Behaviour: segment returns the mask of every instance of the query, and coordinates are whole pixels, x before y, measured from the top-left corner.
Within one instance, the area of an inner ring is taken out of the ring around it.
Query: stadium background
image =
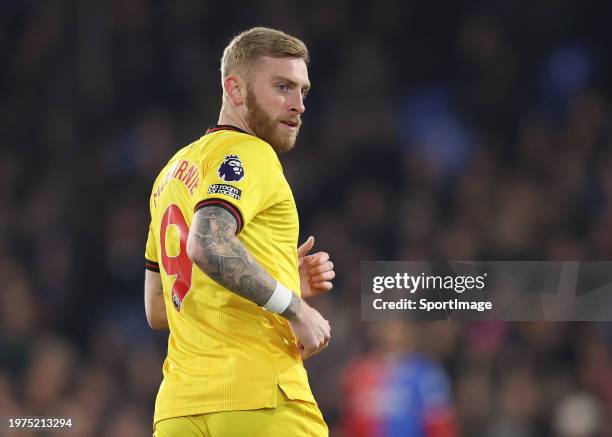
[[[0,249],[0,416],[46,414],[72,416],[80,428],[70,436],[149,436],[154,398],[160,380],[165,336],[148,330],[142,303],[143,253],[148,221],[148,195],[154,176],[175,150],[197,138],[216,121],[220,101],[219,56],[232,35],[255,24],[273,26],[302,37],[310,47],[312,88],[297,149],[281,158],[300,209],[302,240],[311,234],[317,237],[317,248],[331,252],[337,271],[334,292],[314,303],[334,324],[330,349],[307,363],[313,388],[334,435],[339,435],[343,403],[341,385],[347,364],[366,355],[387,327],[359,321],[359,261],[366,260],[433,258],[567,260],[609,259],[612,244],[612,127],[610,106],[612,43],[608,28],[612,2],[558,0],[379,2],[320,1],[308,2],[258,1],[243,4],[190,0],[168,2],[69,0],[5,0],[0,3]],[[611,326],[605,323],[431,323],[407,327],[421,340],[419,347],[443,365],[452,381],[456,410],[464,436],[568,436],[566,418],[586,417],[583,436],[610,435],[612,404]]]

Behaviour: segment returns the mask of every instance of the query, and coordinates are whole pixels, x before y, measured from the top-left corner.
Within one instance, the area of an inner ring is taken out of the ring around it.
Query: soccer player
[[[151,222],[145,254],[145,309],[151,327],[169,327],[168,352],[163,367],[163,378],[155,404],[154,436],[222,436],[327,436],[327,427],[313,397],[302,361],[323,350],[330,340],[330,323],[302,299],[332,289],[333,265],[325,252],[307,256],[315,241],[311,237],[297,252],[298,218],[295,202],[277,155],[293,148],[300,128],[305,96],[310,86],[307,69],[308,51],[303,41],[273,29],[255,28],[237,35],[225,49],[221,62],[223,98],[218,124],[198,140],[178,152],[163,169],[154,183],[150,200]]]

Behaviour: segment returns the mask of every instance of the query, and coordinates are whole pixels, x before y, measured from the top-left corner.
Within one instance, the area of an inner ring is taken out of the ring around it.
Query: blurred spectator
[[[349,363],[344,372],[342,408],[343,416],[341,427],[344,436],[393,437],[444,437],[450,437],[458,435],[448,379],[442,368],[433,361],[418,352],[416,342],[420,329],[408,323],[398,321],[370,325],[372,349],[368,354]]]
[[[601,406],[593,396],[583,393],[573,393],[561,400],[554,413],[554,431],[558,437],[594,437],[600,435],[603,425]]]

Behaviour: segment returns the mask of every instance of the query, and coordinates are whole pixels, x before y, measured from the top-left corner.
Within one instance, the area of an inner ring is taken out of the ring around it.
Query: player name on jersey
[[[164,177],[163,181],[156,190],[153,195],[155,206],[157,206],[157,199],[160,195],[171,179],[176,179],[183,183],[189,191],[192,196],[195,190],[198,186],[199,182],[199,167],[195,164],[191,163],[186,160],[180,160],[172,167],[171,167]]]

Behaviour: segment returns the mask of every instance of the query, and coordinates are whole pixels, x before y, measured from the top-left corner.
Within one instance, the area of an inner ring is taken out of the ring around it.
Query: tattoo
[[[237,224],[235,218],[224,208],[210,205],[202,208],[196,212],[192,226],[191,237],[201,250],[197,251],[202,255],[193,260],[199,268],[215,281],[232,292],[261,306],[265,304],[273,293],[276,286],[276,280],[272,277],[255,261],[235,234]],[[282,315],[289,319],[298,314],[301,299],[294,294],[290,304]]]
[[[286,310],[281,314],[284,317],[289,320],[290,320],[296,317],[300,310],[301,298],[296,295],[292,293],[292,298],[290,303]]]

